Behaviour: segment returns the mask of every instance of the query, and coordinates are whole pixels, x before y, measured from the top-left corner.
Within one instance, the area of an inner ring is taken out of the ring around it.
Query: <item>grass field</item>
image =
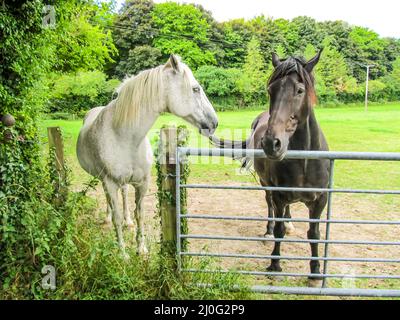
[[[316,114],[319,122],[327,138],[330,150],[341,151],[364,151],[387,152],[400,152],[400,104],[388,104],[380,106],[371,106],[368,112],[364,112],[363,107],[316,108]],[[336,166],[335,182],[336,186],[345,187],[392,188],[399,187],[400,177],[400,169],[397,163],[379,163],[340,161]],[[87,175],[79,166],[75,153],[75,147],[77,138],[82,121],[44,120],[40,122],[43,141],[46,141],[46,126],[61,126],[65,140],[65,150],[68,163],[72,170],[72,181],[77,187],[86,180]],[[235,181],[255,181],[250,175],[237,175],[238,162],[232,162],[228,159],[222,160],[215,159],[211,162],[207,159],[202,159],[200,163],[192,164],[191,178],[202,178],[207,181],[223,181],[228,179]],[[250,125],[253,120],[262,110],[248,111],[223,112],[218,114],[219,120],[219,127],[216,134],[220,136],[232,138],[232,129],[236,129],[234,137],[239,138],[248,134]],[[150,134],[152,141],[162,124],[184,124],[183,120],[171,115],[163,115],[156,123]],[[189,146],[209,147],[208,141],[199,135],[196,129],[188,125],[191,132]],[[208,172],[205,179],[204,172]]]
[[[327,138],[331,150],[340,151],[357,151],[400,152],[400,103],[371,106],[368,112],[364,112],[363,107],[316,108],[317,118]],[[400,189],[400,163],[387,162],[383,163],[338,161],[336,165],[335,184],[338,187],[382,189]],[[210,182],[222,184],[227,183],[248,183],[257,184],[252,174],[238,174],[239,163],[228,159],[215,159],[211,162],[204,157],[200,162],[192,163],[190,181],[201,183]],[[42,120],[40,126],[44,154],[47,154],[47,140],[46,127],[53,126],[60,126],[64,135],[66,158],[69,166],[72,170],[73,190],[79,190],[90,178],[79,166],[75,153],[75,145],[82,121]],[[370,218],[364,215],[364,209],[373,209],[376,218],[389,216],[392,218],[399,214],[399,202],[392,196],[381,197],[362,195],[356,195],[351,198],[338,198],[338,207],[360,212],[358,218]],[[258,110],[249,110],[219,113],[219,127],[216,134],[228,138],[232,138],[232,129],[236,129],[234,138],[245,137],[248,133],[251,122],[263,109]],[[219,198],[213,195],[199,193],[190,199],[196,205],[198,199],[202,199],[202,205],[210,195],[216,199],[211,199],[217,207],[219,201],[228,200],[231,209],[235,209],[235,200],[240,201],[238,196],[228,194],[226,200],[222,194]],[[183,121],[171,115],[163,115],[157,122],[150,134],[153,143],[160,127],[164,124],[184,124]],[[208,141],[198,135],[197,130],[187,125],[191,132],[189,145],[196,147],[209,147]],[[104,236],[98,229],[95,222],[96,218],[87,218],[91,226],[81,228],[88,234],[87,238],[93,237]],[[263,212],[265,204],[260,198],[257,203],[249,203],[249,212]],[[100,188],[95,195],[97,204],[104,211],[105,201]],[[154,196],[147,199],[147,212],[154,208]],[[353,236],[354,231],[350,229],[341,229],[344,237]],[[399,238],[394,234],[386,234],[387,230],[377,235],[378,238],[383,234],[389,238]],[[114,233],[107,235],[108,243],[114,243]],[[91,275],[87,275],[83,267],[81,277],[91,279]],[[397,287],[397,282],[388,282],[384,286]],[[159,226],[153,222],[154,215],[147,219],[152,225]],[[221,232],[234,227],[230,226],[222,226]],[[288,298],[283,295],[274,295],[275,299]],[[264,295],[256,295],[251,298],[265,299]],[[361,281],[361,285],[370,286],[367,281]],[[299,230],[301,236],[305,235],[306,230]],[[197,229],[204,230],[205,225],[199,225]],[[372,236],[375,230],[368,231]],[[262,254],[266,249],[261,246]],[[120,281],[117,276],[113,281]],[[101,241],[96,246],[103,245]],[[229,231],[234,233],[237,229]],[[252,235],[253,229],[249,229]],[[291,298],[303,298],[292,296]],[[93,277],[98,278],[99,274]],[[153,167],[153,177],[155,172]],[[121,287],[126,288],[125,284]]]

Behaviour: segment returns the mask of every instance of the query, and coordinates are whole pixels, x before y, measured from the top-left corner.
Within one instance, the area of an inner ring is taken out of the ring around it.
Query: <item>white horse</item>
[[[202,134],[209,135],[214,132],[218,124],[216,113],[204,92],[188,66],[180,61],[179,57],[172,55],[166,64],[155,68],[143,71],[136,76],[126,79],[117,90],[118,96],[105,107],[98,107],[90,110],[86,116],[78,138],[77,147],[77,156],[80,164],[85,171],[101,180],[103,185],[119,245],[125,257],[126,256],[122,230],[123,217],[118,206],[118,191],[122,188],[124,203],[124,213],[127,224],[132,224],[126,203],[127,193],[127,184],[133,185],[135,189],[135,218],[137,225],[136,239],[138,253],[147,253],[143,231],[143,199],[147,191],[150,178],[150,171],[153,158],[151,146],[147,134],[161,113],[169,112],[182,118],[198,128]]]

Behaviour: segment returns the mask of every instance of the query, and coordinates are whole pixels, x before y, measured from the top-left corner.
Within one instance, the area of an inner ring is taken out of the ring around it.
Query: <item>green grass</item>
[[[317,118],[327,138],[330,150],[343,151],[400,152],[400,103],[395,103],[379,106],[370,106],[368,112],[364,112],[363,107],[316,108]],[[373,163],[366,161],[337,161],[335,173],[335,185],[340,187],[369,188],[399,188],[400,174],[399,165],[393,162],[381,163]],[[213,159],[211,163],[209,159],[201,159],[201,163],[191,165],[191,175],[193,179],[211,182],[219,182],[229,180],[242,182],[255,180],[251,175],[237,175],[238,162],[229,163],[229,159]],[[82,121],[50,120],[42,120],[40,124],[43,141],[46,141],[46,127],[53,126],[60,126],[64,135],[66,158],[73,172],[72,179],[73,183],[78,186],[88,177],[78,164],[75,152],[75,145]],[[218,113],[219,127],[216,134],[220,136],[232,138],[232,128],[236,131],[235,138],[245,137],[249,132],[249,127],[254,119],[263,109],[258,110],[248,110]],[[150,134],[153,140],[159,129],[163,124],[186,124],[183,120],[168,114],[159,118]],[[194,128],[188,125],[191,132],[189,146],[209,147],[208,140],[200,136]],[[206,178],[203,173],[207,172]]]
[[[156,263],[151,263],[135,258],[129,266],[124,265],[112,252],[116,253],[114,234],[100,232],[91,214],[85,213],[84,223],[78,223],[79,234],[74,241],[78,243],[79,254],[74,253],[74,259],[64,258],[70,264],[65,269],[64,283],[51,298],[96,299],[115,297],[126,299],[145,299],[159,297],[158,265],[162,262],[156,254],[153,258]],[[340,151],[357,151],[400,152],[400,103],[371,106],[368,112],[364,112],[363,107],[316,108],[317,118],[327,138],[331,150]],[[382,189],[400,189],[400,163],[386,162],[337,161],[335,168],[335,186],[340,187]],[[79,166],[75,152],[76,139],[83,121],[49,120],[41,120],[40,129],[43,145],[43,154],[47,153],[47,141],[46,126],[60,126],[64,135],[66,159],[72,171],[72,180],[74,189],[79,191],[90,178]],[[203,158],[201,163],[191,164],[191,181],[202,182],[223,183],[227,181],[257,183],[251,175],[237,175],[238,162],[222,163],[223,159],[214,159],[212,164]],[[248,110],[218,113],[220,127],[215,134],[231,139],[231,129],[239,129],[236,138],[246,137],[252,120],[263,110]],[[190,298],[240,298],[265,299],[265,295],[251,295],[246,293],[232,294],[222,288],[215,290],[192,290]],[[392,197],[375,198],[363,195],[353,198],[377,202],[383,212],[398,208]],[[172,274],[163,275],[170,282],[175,291],[170,298],[183,298],[189,293]],[[162,115],[150,134],[152,141],[162,124],[184,124],[185,122],[171,115]],[[205,278],[197,274],[191,281],[234,284],[238,278],[219,276],[215,279]],[[208,141],[199,135],[197,130],[187,125],[191,132],[189,146],[209,147]],[[320,299],[320,297],[313,297],[274,295],[272,299],[301,299],[305,298]],[[153,167],[153,177],[155,172]]]

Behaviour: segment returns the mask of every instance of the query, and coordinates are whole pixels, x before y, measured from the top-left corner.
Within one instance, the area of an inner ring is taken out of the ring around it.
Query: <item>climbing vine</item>
[[[155,156],[156,160],[155,164],[157,175],[157,210],[160,216],[161,204],[166,202],[171,204],[172,206],[176,206],[176,195],[171,193],[170,191],[163,190],[162,185],[163,180],[168,177],[162,172],[160,160],[161,160],[160,149],[160,144],[159,137],[157,137],[157,143],[159,147],[155,150]],[[189,135],[186,126],[182,125],[177,127],[177,146],[180,147],[187,146]],[[190,168],[186,159],[181,159],[180,180],[180,184],[186,184],[188,178],[190,174]],[[187,189],[181,189],[180,196],[181,214],[187,214]],[[181,233],[187,233],[188,229],[186,221],[187,220],[183,220],[181,224]],[[185,249],[187,245],[187,241],[185,239],[182,243],[182,248]],[[175,179],[176,176],[174,171],[174,173],[169,173],[168,176],[172,175]],[[167,127],[166,126],[162,126],[161,130]]]

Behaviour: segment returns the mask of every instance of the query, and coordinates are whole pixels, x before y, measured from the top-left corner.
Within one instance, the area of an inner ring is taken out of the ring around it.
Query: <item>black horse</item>
[[[313,109],[316,99],[312,70],[318,62],[320,57],[321,51],[308,62],[302,57],[291,57],[281,62],[277,55],[273,54],[272,61],[275,69],[268,83],[268,91],[270,98],[270,107],[268,112],[263,112],[253,121],[251,137],[245,141],[228,141],[211,136],[211,141],[216,145],[222,148],[262,148],[267,156],[266,159],[258,158],[254,159],[254,167],[260,179],[260,183],[264,186],[297,187],[302,188],[326,188],[329,182],[330,160],[284,160],[287,150],[313,150],[328,151],[328,146],[326,140],[317,122]],[[308,207],[310,219],[319,219],[327,203],[327,192],[293,192],[273,191],[265,193],[270,217],[273,213],[276,218],[290,218],[289,205],[296,202],[302,202]],[[278,257],[273,259],[267,271],[278,272],[282,271],[279,258],[281,242],[276,240],[272,255]],[[309,285],[314,286],[319,284],[320,276],[320,264],[318,260],[310,260],[311,275]],[[273,234],[276,239],[284,238],[286,231],[285,223],[277,220],[273,228]],[[319,223],[310,223],[307,235],[309,239],[320,239]],[[310,243],[312,257],[318,257],[318,243]],[[272,224],[268,223],[267,234],[272,231]],[[251,159],[245,159],[243,166],[246,166]]]

